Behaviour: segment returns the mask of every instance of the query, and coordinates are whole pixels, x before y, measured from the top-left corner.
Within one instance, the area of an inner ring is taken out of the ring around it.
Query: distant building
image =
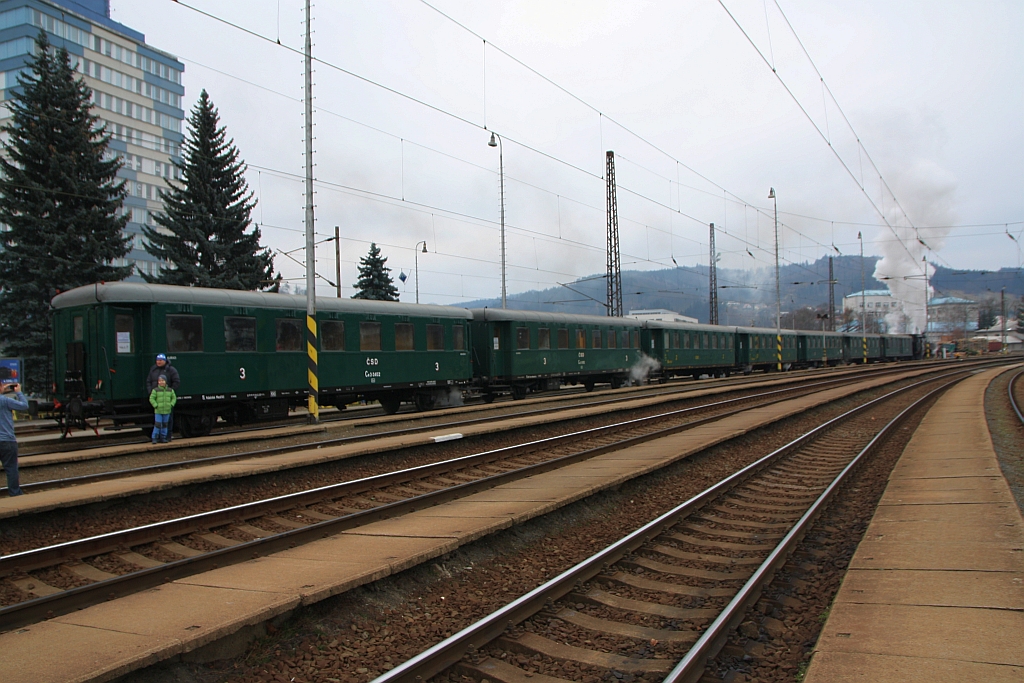
[[[895,311],[903,314],[903,302],[892,298],[890,290],[863,290],[848,295],[843,298],[843,311],[855,311],[858,315],[863,305],[869,313],[885,315]]]
[[[134,265],[139,271],[155,274],[162,265],[144,250],[143,225],[155,226],[152,214],[163,210],[158,191],[167,187],[165,179],[176,177],[176,170],[171,162],[179,157],[183,140],[182,77],[184,66],[177,58],[147,45],[143,34],[110,19],[109,0],[0,0],[0,97],[5,103],[17,88],[17,75],[22,72],[34,49],[34,41],[40,30],[45,31],[53,45],[67,47],[73,64],[93,91],[94,109],[111,134],[110,153],[123,159],[124,166],[118,175],[127,181],[128,196],[125,201],[125,211],[131,216],[125,232],[133,239],[131,252],[114,265]],[[0,102],[0,124],[10,117],[10,109]],[[137,273],[130,279],[141,280]]]
[[[977,330],[972,337],[976,339],[983,339],[989,342],[990,348],[994,345],[1000,347],[1005,343],[1007,351],[1019,351],[1024,350],[1024,334],[1016,318],[1008,318],[1004,321],[1002,316],[997,316],[995,324],[991,328]]]
[[[664,309],[639,309],[635,310],[630,310],[627,317],[631,317],[643,320],[692,323],[698,323],[697,319],[690,317],[684,316],[676,312]]]

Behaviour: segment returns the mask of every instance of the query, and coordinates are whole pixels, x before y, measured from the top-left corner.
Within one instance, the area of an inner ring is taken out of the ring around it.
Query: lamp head
[[[422,253],[428,253],[426,242],[424,240],[423,244]]]
[[[777,198],[776,197],[774,188],[772,186],[769,193],[768,198],[773,199]]]
[[[490,139],[488,143],[488,146],[492,147],[496,147],[498,144],[496,140],[496,137],[494,132],[492,132],[491,135]]]

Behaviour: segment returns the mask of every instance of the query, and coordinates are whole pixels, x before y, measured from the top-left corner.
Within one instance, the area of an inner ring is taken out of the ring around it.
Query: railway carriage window
[[[394,325],[395,339],[395,351],[414,351],[414,331],[412,323],[397,323]]]
[[[620,348],[629,348],[630,346],[629,342],[630,338],[630,334],[629,331],[622,331],[620,334]]]
[[[730,334],[727,338],[728,347],[730,350],[734,348],[733,343],[734,345],[733,338]]]
[[[637,330],[632,333],[633,345],[632,343],[633,348],[640,348],[640,334]]]
[[[550,328],[538,328],[538,349],[547,350],[551,348],[550,332]]]
[[[500,350],[500,333],[499,328],[496,324],[493,329],[492,336],[492,340],[493,350]]]
[[[224,318],[225,351],[230,352],[256,352],[256,319],[252,317],[233,317],[229,316]]]
[[[691,345],[691,340],[689,332],[683,332],[682,335],[683,349],[690,349]]]
[[[452,325],[453,339],[453,350],[462,350],[465,348],[464,327],[463,325]]]
[[[672,347],[676,349],[681,348],[680,339],[680,332],[672,332]]]
[[[557,329],[557,343],[559,349],[567,349],[569,340],[569,333],[568,329]]]
[[[530,335],[529,328],[525,327],[518,327],[516,330],[516,342],[518,350],[528,350],[530,347]]]
[[[202,316],[194,315],[167,315],[165,321],[166,328],[167,350],[172,353],[183,352],[203,352],[203,321]]]
[[[117,353],[134,353],[135,349],[134,344],[134,317],[131,315],[115,315],[115,336]]]
[[[381,323],[377,322],[360,322],[359,326],[360,338],[360,351],[381,351]]]
[[[601,348],[601,330],[592,330],[592,348],[598,349]]]
[[[73,341],[84,341],[84,320],[83,316],[73,316]]]
[[[581,329],[576,329],[576,349],[586,349],[586,335],[585,330]]]
[[[427,351],[444,351],[444,329],[442,325],[438,324],[427,324]]]
[[[616,332],[613,330],[609,330],[606,335],[607,339],[607,348],[612,349],[616,349]]]
[[[343,321],[323,321],[320,328],[321,336],[321,348],[325,351],[345,351],[345,330]]]
[[[276,319],[276,351],[288,352],[293,351],[302,351],[303,347],[302,343],[303,337],[301,322],[297,319]]]
[[[711,344],[712,342],[711,348],[713,349],[717,349],[718,347],[718,335],[716,334],[712,334],[711,337]]]
[[[667,331],[663,331],[663,345],[665,349],[670,349],[670,333]]]

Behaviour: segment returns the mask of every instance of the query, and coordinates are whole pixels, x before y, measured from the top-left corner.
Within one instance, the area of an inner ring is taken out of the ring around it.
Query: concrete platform
[[[239,632],[244,627],[281,617],[301,605],[307,605],[442,556],[460,546],[690,456],[723,441],[847,395],[892,381],[892,377],[872,380],[795,399],[602,456],[400,517],[370,524],[276,554],[175,581],[159,588],[85,609],[0,636],[0,652],[17,653],[4,661],[2,681],[9,683],[101,682],[193,650]]]
[[[977,373],[949,391],[931,408],[899,460],[832,607],[806,675],[804,683],[975,681],[1024,681],[1024,522],[998,466],[984,414],[984,390],[1004,368]]]

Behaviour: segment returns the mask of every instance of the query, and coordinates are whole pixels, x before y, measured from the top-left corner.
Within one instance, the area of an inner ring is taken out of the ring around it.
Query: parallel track
[[[600,677],[655,676],[669,683],[692,683],[702,677],[706,662],[716,654],[816,518],[855,468],[880,446],[908,416],[958,380],[952,380],[917,399],[888,423],[866,420],[869,413],[885,409],[886,402],[935,379],[899,389],[830,420],[739,471],[520,598],[378,678],[372,683],[420,683],[452,666],[452,673],[480,680],[521,681],[534,676],[557,678],[564,662]]]
[[[750,409],[794,398],[794,387],[761,394],[722,401],[712,405],[686,408],[426,465],[103,535],[0,557],[0,575],[23,592],[39,597],[0,608],[0,628],[11,628],[136,591],[199,572],[271,553],[348,529],[475,493],[507,482],[548,471],[615,450],[691,428]],[[68,587],[46,583],[49,577],[75,577]],[[696,414],[710,412],[715,414],[694,419]]]

